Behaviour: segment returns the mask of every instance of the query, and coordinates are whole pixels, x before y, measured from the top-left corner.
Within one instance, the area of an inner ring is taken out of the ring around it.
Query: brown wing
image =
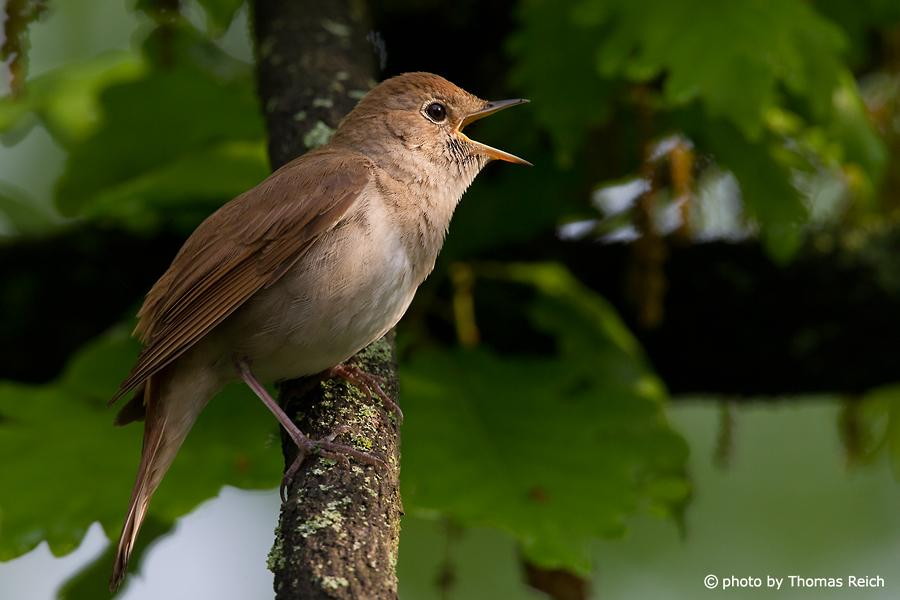
[[[205,220],[186,241],[168,269],[149,292],[138,314],[139,319],[135,332],[146,345],[137,363],[114,397],[114,401],[175,360],[259,290],[277,281],[319,235],[332,227],[345,215],[369,180],[372,166],[364,156],[330,150],[322,150],[307,154],[287,164],[257,186],[228,203]]]

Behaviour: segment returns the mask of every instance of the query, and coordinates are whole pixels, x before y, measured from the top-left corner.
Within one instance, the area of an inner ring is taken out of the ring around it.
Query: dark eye
[[[433,102],[426,107],[425,111],[429,118],[436,122],[443,122],[446,118],[446,107],[442,103],[438,102]]]

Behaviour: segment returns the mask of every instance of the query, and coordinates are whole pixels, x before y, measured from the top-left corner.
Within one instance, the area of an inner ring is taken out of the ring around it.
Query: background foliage
[[[427,17],[439,4],[396,0],[372,6],[388,44],[387,76],[413,68],[439,72],[486,98],[518,94],[533,100],[527,109],[479,125],[478,138],[497,141],[538,165],[532,171],[491,166],[461,204],[438,266],[400,330],[402,394],[405,411],[403,482],[406,511],[463,526],[486,526],[508,533],[532,564],[589,575],[591,541],[621,536],[631,515],[650,512],[678,523],[691,496],[686,443],[666,420],[667,392],[630,329],[660,322],[666,244],[697,244],[717,239],[761,243],[769,259],[782,266],[823,246],[870,250],[870,240],[896,227],[900,202],[895,182],[900,148],[900,9],[895,2],[870,0],[852,9],[839,1],[529,0],[493,4],[479,20],[477,3],[465,3],[441,26],[452,33],[472,29],[473,47],[423,58],[410,22]],[[269,167],[241,1],[139,2],[131,10],[133,49],[99,54],[25,78],[28,19],[43,14],[37,1],[9,1],[2,58],[9,59],[9,93],[0,100],[0,132],[11,151],[35,129],[44,129],[65,153],[65,168],[53,185],[52,201],[0,184],[0,218],[5,248],[47,243],[81,230],[151,240],[184,236],[217,206],[266,177]],[[0,383],[0,455],[17,458],[0,463],[0,559],[10,560],[46,540],[57,555],[74,549],[94,521],[110,536],[116,534],[137,462],[138,428],[113,429],[105,405],[138,350],[125,334],[145,286],[132,285],[129,299],[69,357],[65,369]],[[204,414],[152,505],[160,532],[226,484],[263,489],[277,484],[280,466],[273,422],[247,392],[228,389]],[[557,239],[590,241],[635,240],[631,260],[643,274],[631,280],[637,307],[626,317],[541,248]],[[887,453],[896,469],[900,454],[897,386],[882,380],[845,414],[848,458],[866,464]],[[9,298],[25,297],[41,283],[18,280],[1,292]],[[527,245],[540,260],[522,263],[517,250]],[[32,340],[34,361],[51,340]],[[101,272],[110,265],[91,264],[82,268]],[[79,319],[78,303],[65,318]],[[494,27],[505,35],[479,35]],[[110,264],[130,257],[107,256]]]

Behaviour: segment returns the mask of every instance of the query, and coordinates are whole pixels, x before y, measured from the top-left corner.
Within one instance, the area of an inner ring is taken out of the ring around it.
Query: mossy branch
[[[339,427],[346,428],[336,440],[385,459],[387,469],[349,462],[345,464],[320,457],[309,458],[297,474],[282,509],[275,540],[268,563],[274,574],[277,599],[388,599],[397,597],[396,563],[402,507],[399,492],[399,425],[391,412],[359,390],[341,380],[310,381],[300,380],[281,384],[280,401],[302,431],[317,439],[333,433]],[[366,39],[368,28],[365,8],[359,1],[339,0],[332,2],[256,0],[254,6],[258,85],[269,133],[269,150],[273,169],[328,139],[342,117],[373,84],[374,54]],[[384,391],[397,401],[397,382],[393,333],[360,352],[351,362],[384,379]],[[284,459],[289,466],[297,452],[292,441],[283,435]]]

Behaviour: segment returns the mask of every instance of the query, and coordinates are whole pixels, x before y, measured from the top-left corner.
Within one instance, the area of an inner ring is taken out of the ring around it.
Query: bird
[[[309,452],[328,453],[375,464],[381,460],[333,441],[334,435],[315,441],[303,434],[268,393],[262,383],[327,373],[362,383],[386,400],[375,377],[343,363],[396,326],[434,265],[461,197],[485,165],[494,160],[530,165],[527,160],[471,139],[462,131],[470,123],[528,100],[485,101],[436,74],[415,71],[390,78],[373,87],[341,121],[329,142],[290,161],[253,188],[224,204],[197,227],[143,300],[134,334],[144,344],[135,365],[110,402],[134,390],[134,397],[117,414],[116,425],[145,420],[141,456],[109,583],[113,592],[122,584],[134,545],[152,497],[201,411],[227,382],[242,380],[268,407],[298,446],[298,458],[284,474],[291,477]]]

